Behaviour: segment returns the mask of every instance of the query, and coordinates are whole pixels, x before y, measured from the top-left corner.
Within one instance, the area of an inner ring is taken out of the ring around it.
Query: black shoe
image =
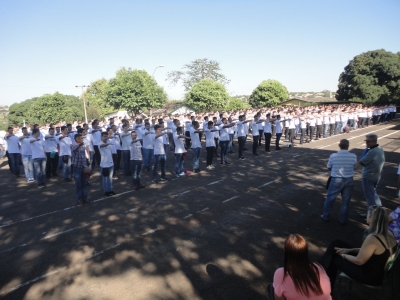
[[[359,215],[361,218],[366,219],[367,218],[367,214],[359,214]]]
[[[243,148],[244,152],[245,151],[249,150],[247,148]]]
[[[86,203],[82,200],[77,200],[77,205],[82,205]]]
[[[283,150],[280,148],[276,148],[276,151]]]
[[[258,153],[254,153],[253,156],[258,156]]]
[[[51,175],[54,177],[58,177],[58,174],[56,173]]]
[[[271,151],[269,150],[264,150],[268,153]]]
[[[169,181],[165,178],[161,177],[160,180],[162,182]]]
[[[81,200],[85,203],[89,203],[91,202],[87,199],[86,199]]]
[[[107,192],[103,195],[106,197],[110,197],[111,196],[110,192]]]
[[[240,157],[239,160],[246,160],[246,158],[244,157]]]
[[[87,186],[92,186],[88,181]]]
[[[110,191],[109,194],[113,196],[114,195],[115,195],[117,194],[113,191]]]
[[[71,182],[73,180],[70,178],[65,178],[64,181],[67,182]]]
[[[226,161],[225,162],[226,165],[232,164],[230,162]]]
[[[322,214],[320,217],[324,222],[329,222],[329,220],[326,220],[323,216]]]
[[[234,151],[230,151],[227,153],[236,153]]]
[[[225,163],[221,162],[219,164],[223,165]]]
[[[139,184],[138,188],[140,189],[145,188],[145,186],[141,184]]]

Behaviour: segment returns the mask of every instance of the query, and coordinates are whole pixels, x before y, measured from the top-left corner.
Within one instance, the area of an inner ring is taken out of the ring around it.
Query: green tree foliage
[[[339,83],[336,98],[340,101],[360,101],[366,104],[371,104],[377,101],[384,102],[396,101],[400,100],[400,52],[395,54],[381,49],[360,54],[354,57],[344,69],[339,78]]]
[[[230,98],[228,105],[226,108],[228,110],[235,110],[246,109],[250,109],[251,107],[246,101],[236,98]]]
[[[109,113],[113,112],[117,109],[107,101],[106,89],[109,82],[104,78],[102,78],[91,83],[89,88],[85,91],[84,96],[87,106],[88,117],[89,119],[98,118],[104,118],[105,115]],[[91,116],[90,118],[89,117],[89,111]]]
[[[269,106],[275,106],[289,98],[289,94],[287,88],[280,83],[279,81],[275,80],[267,80],[261,82],[256,89],[254,89],[249,99],[249,104],[255,108]]]
[[[194,86],[194,85],[202,80],[207,78],[220,83],[226,86],[230,82],[220,71],[219,62],[211,60],[206,58],[202,59],[197,59],[188,64],[183,65],[182,71],[174,71],[167,73],[167,79],[173,86],[178,84],[181,80],[186,93]]]
[[[203,111],[219,109],[225,109],[229,103],[230,97],[225,88],[223,84],[217,82],[210,79],[204,79],[194,85],[190,91],[186,93],[185,98],[187,105],[191,107],[196,111]]]
[[[38,99],[36,96],[35,98],[29,99],[19,103],[15,103],[10,106],[9,109],[8,120],[8,124],[11,126],[15,125],[22,126],[24,123],[24,119],[26,124],[34,123],[36,121],[31,117],[30,112],[31,112],[30,108],[32,104],[37,99]]]
[[[148,109],[163,107],[167,100],[167,96],[165,92],[149,74],[143,70],[133,70],[130,68],[123,68],[118,70],[115,78],[110,79],[105,91],[107,103],[117,109],[125,109],[133,117],[142,111]]]

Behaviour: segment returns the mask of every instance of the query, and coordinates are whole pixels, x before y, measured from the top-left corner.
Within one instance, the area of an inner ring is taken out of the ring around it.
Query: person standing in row
[[[200,155],[202,147],[199,137],[200,130],[199,129],[199,123],[196,121],[194,121],[190,129],[191,146],[192,154],[193,168],[193,172],[198,173],[201,171],[199,167],[200,159]]]
[[[131,146],[132,136],[130,131],[129,133],[129,128],[128,124],[123,124],[122,127],[122,131],[120,137],[122,144],[121,150],[122,154],[123,167],[124,175],[127,176],[131,176],[132,171],[130,168],[132,157]],[[135,138],[137,138],[137,134],[135,131]]]
[[[71,148],[72,142],[69,136],[68,135],[68,130],[66,126],[62,126],[61,129],[61,134],[58,138],[58,140],[60,151],[60,157],[62,157],[62,160],[63,164],[62,169],[63,177],[66,182],[68,182],[72,181],[71,166]]]
[[[257,114],[254,116],[254,120],[251,124],[253,140],[252,150],[253,154],[253,156],[258,156],[257,150],[258,146],[259,136],[258,124],[260,124],[262,123],[261,119],[259,122],[259,117]]]
[[[39,138],[40,132],[38,128],[36,128],[32,130],[32,137],[30,140],[31,147],[32,153],[32,160],[35,170],[37,183],[39,188],[43,188],[45,187],[46,169],[46,153],[43,140]]]
[[[28,132],[26,127],[23,127],[22,130],[23,136],[19,137],[20,145],[21,156],[25,174],[28,183],[34,182],[33,162],[32,161],[32,151],[30,143],[31,137],[29,133]]]
[[[270,146],[272,134],[272,128],[271,124],[273,120],[271,119],[270,114],[269,112],[266,116],[266,119],[264,125],[264,131],[263,129],[265,140],[265,150],[268,154],[270,151]]]
[[[73,167],[73,174],[74,178],[76,195],[78,204],[82,204],[89,203],[88,199],[88,192],[87,187],[88,179],[85,173],[85,167],[89,167],[87,166],[90,165],[90,151],[89,146],[84,143],[84,139],[82,135],[78,133],[74,135],[75,144],[71,145],[71,159]]]
[[[280,119],[281,119],[280,115],[277,115],[276,118],[275,125],[276,141],[275,140],[276,146],[276,150],[281,150],[280,145],[280,141],[282,134],[282,127]]]
[[[178,178],[187,175],[185,174],[183,164],[184,166],[184,154],[186,157],[187,153],[183,141],[185,139],[191,139],[185,135],[183,135],[183,131],[182,127],[178,126],[180,127],[176,127],[176,131],[173,134],[174,143],[175,165],[175,176]],[[206,144],[208,141],[207,135],[206,134]]]
[[[230,164],[227,159],[227,154],[228,146],[230,141],[228,129],[235,125],[235,123],[230,123],[229,125],[226,118],[222,118],[222,124],[218,127],[220,131],[220,141],[221,155],[221,159],[220,164]]]
[[[238,150],[240,160],[245,160],[245,156],[244,158],[243,153],[245,147],[245,143],[247,135],[246,131],[247,123],[251,120],[245,120],[245,115],[241,115],[240,117],[239,115],[239,121],[237,122],[238,138],[239,152]]]
[[[158,167],[160,164],[161,174],[160,181],[167,181],[166,176],[166,155],[163,141],[163,137],[166,132],[162,132],[162,129],[160,125],[155,125],[154,128],[154,132],[155,132],[153,140],[153,145],[155,162],[154,165],[152,177],[153,177],[152,183],[158,183],[157,179],[158,175]]]
[[[13,131],[13,127],[8,127],[8,133],[9,134],[5,135],[5,139],[7,147],[7,153],[9,161],[10,169],[11,172],[18,177],[20,176],[20,166],[21,158],[20,149],[19,138],[15,135]]]
[[[112,145],[108,141],[108,132],[101,132],[101,142],[99,145],[99,150],[101,157],[100,164],[102,176],[102,183],[103,189],[105,193],[105,197],[112,196],[116,194],[113,190],[113,173],[114,167],[112,155]]]
[[[150,171],[151,169],[154,153],[154,148],[153,144],[154,136],[154,131],[150,128],[150,123],[146,122],[145,127],[142,133],[143,143],[143,149],[142,147],[143,153],[143,166],[145,171]]]
[[[140,139],[137,138],[137,134],[135,131],[131,131],[131,141],[129,146],[130,150],[130,161],[133,184],[133,189],[135,190],[139,190],[140,188],[144,188],[146,187],[141,184],[141,172],[143,160],[142,153],[142,146],[140,142]]]
[[[55,135],[55,131],[53,127],[49,128],[49,133],[45,135],[44,147],[45,147],[47,159],[46,170],[46,177],[49,178],[52,176],[58,176],[57,174],[57,170],[59,158],[58,151],[58,143]]]

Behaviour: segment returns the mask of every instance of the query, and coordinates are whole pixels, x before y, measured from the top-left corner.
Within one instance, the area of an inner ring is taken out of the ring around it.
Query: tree
[[[234,97],[229,99],[229,102],[226,108],[228,110],[236,110],[245,109],[249,109],[252,107],[245,101]]]
[[[194,85],[190,91],[186,93],[185,98],[187,105],[191,107],[196,111],[204,111],[209,110],[222,109],[226,108],[229,103],[230,97],[225,88],[223,84],[217,82],[210,79],[203,79]]]
[[[131,116],[132,117],[136,116],[142,111],[146,109],[159,108],[163,106],[167,100],[167,97],[165,92],[149,74],[143,70],[136,70],[121,68],[123,69],[118,70],[115,78],[110,79],[105,91],[106,97],[106,102],[117,109],[126,109]]]
[[[13,104],[9,107],[8,120],[8,124],[12,126],[14,125],[23,126],[25,120],[26,125],[27,124],[33,123],[35,122],[31,116],[30,115],[31,110],[30,108],[32,104],[37,98],[36,96],[35,98],[29,99],[19,103],[15,103]]]
[[[202,80],[207,78],[220,83],[225,86],[229,84],[230,80],[227,79],[224,75],[220,73],[220,69],[219,62],[211,60],[205,58],[203,59],[197,59],[193,61],[189,64],[185,64],[182,69],[184,71],[173,71],[167,73],[167,81],[170,81],[173,86],[177,84],[181,80],[186,93],[197,83]]]
[[[383,102],[396,101],[400,100],[400,52],[395,54],[382,49],[363,53],[354,57],[344,69],[344,72],[340,73],[338,88],[336,98],[340,101],[360,101],[366,104],[371,104],[377,101]]]
[[[84,95],[87,106],[88,117],[89,119],[96,118],[104,118],[105,115],[109,113],[113,112],[117,109],[107,101],[106,89],[109,82],[104,78],[102,78],[91,83],[89,88],[85,91]],[[89,118],[89,111],[91,116]]]
[[[255,108],[269,106],[274,106],[289,98],[289,94],[287,88],[280,83],[279,81],[275,80],[267,80],[261,82],[256,89],[254,89],[249,99],[249,104]]]

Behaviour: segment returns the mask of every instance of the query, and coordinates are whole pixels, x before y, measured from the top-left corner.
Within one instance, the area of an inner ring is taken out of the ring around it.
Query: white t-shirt
[[[122,131],[121,136],[122,145],[121,150],[127,151],[125,150],[130,150],[132,138],[131,139],[131,135],[128,131],[127,133],[123,132]],[[141,130],[137,130],[136,132],[141,132]],[[122,136],[126,134],[128,135],[124,136]],[[138,139],[140,138],[138,137],[137,137]]]
[[[259,136],[258,125],[256,121],[252,121],[251,125],[252,127],[252,135],[255,136]]]
[[[141,143],[138,141],[134,143],[129,145],[130,151],[130,160],[142,160],[142,150],[141,152],[142,147]]]
[[[207,128],[205,128],[204,131],[206,138],[206,147],[215,147],[215,141],[213,137],[213,132],[211,132],[211,130]]]
[[[113,138],[109,139],[107,141],[107,144],[108,142],[111,146],[112,154],[117,154],[115,143],[115,139]]]
[[[192,127],[191,126],[190,131],[191,144],[191,148],[200,148],[202,147],[199,139],[199,133],[195,133],[196,130]]]
[[[282,134],[282,128],[280,120],[276,120],[275,122],[276,130],[275,129],[276,134]]]
[[[245,127],[246,123],[242,123],[242,121],[238,121],[237,123],[238,137],[245,137],[246,135],[245,129],[246,129]]]
[[[175,132],[174,131],[173,135],[175,146],[175,153],[177,153],[178,154],[187,152],[184,146],[183,142],[183,138],[178,138],[178,134]]]
[[[101,131],[91,132],[96,129],[91,129],[90,132],[92,135],[92,141],[93,145],[97,146],[102,143],[101,140],[101,132],[103,131],[99,130]]]
[[[58,152],[58,143],[57,138],[53,135],[52,137],[50,134],[46,134],[45,137],[49,137],[44,141],[44,145],[46,152],[50,153],[51,152]]]
[[[31,137],[28,137],[21,140],[20,141],[21,148],[20,151],[21,155],[32,155],[32,152],[30,143]]]
[[[44,152],[44,144],[43,140],[38,140],[40,141],[35,141],[37,142],[30,143],[32,154],[32,159],[46,158],[46,156]]]
[[[150,130],[144,129],[142,134],[143,142],[143,148],[148,149],[153,149],[153,144],[154,136],[155,136],[154,132]],[[147,134],[146,136],[146,132],[150,132],[150,134]]]
[[[89,146],[89,150],[90,152],[94,152],[94,148],[91,140],[92,139],[92,135],[88,134],[87,135],[83,137],[83,138],[85,145]]]
[[[58,142],[60,147],[60,151],[59,155],[61,156],[66,155],[71,156],[71,146],[70,146],[72,143],[71,139],[68,136],[62,139],[60,139],[61,135],[59,136],[58,137]]]
[[[163,140],[163,136],[160,136],[156,138],[154,134],[153,136],[153,143],[154,155],[164,155],[165,153]]]
[[[101,156],[101,160],[100,167],[103,168],[108,168],[114,165],[113,163],[112,154],[112,145],[108,145],[105,147],[100,147],[101,144],[99,144],[99,151]]]
[[[19,137],[18,137],[14,135],[13,136],[9,136],[9,137],[5,139],[7,147],[8,154],[9,153],[20,153],[19,142]]]
[[[228,128],[222,128],[226,125],[222,124],[219,126],[220,132],[220,141],[229,141],[229,135]]]
[[[263,130],[264,128],[264,133],[272,133],[271,126],[271,125],[270,121],[266,120],[264,123],[264,125]]]

